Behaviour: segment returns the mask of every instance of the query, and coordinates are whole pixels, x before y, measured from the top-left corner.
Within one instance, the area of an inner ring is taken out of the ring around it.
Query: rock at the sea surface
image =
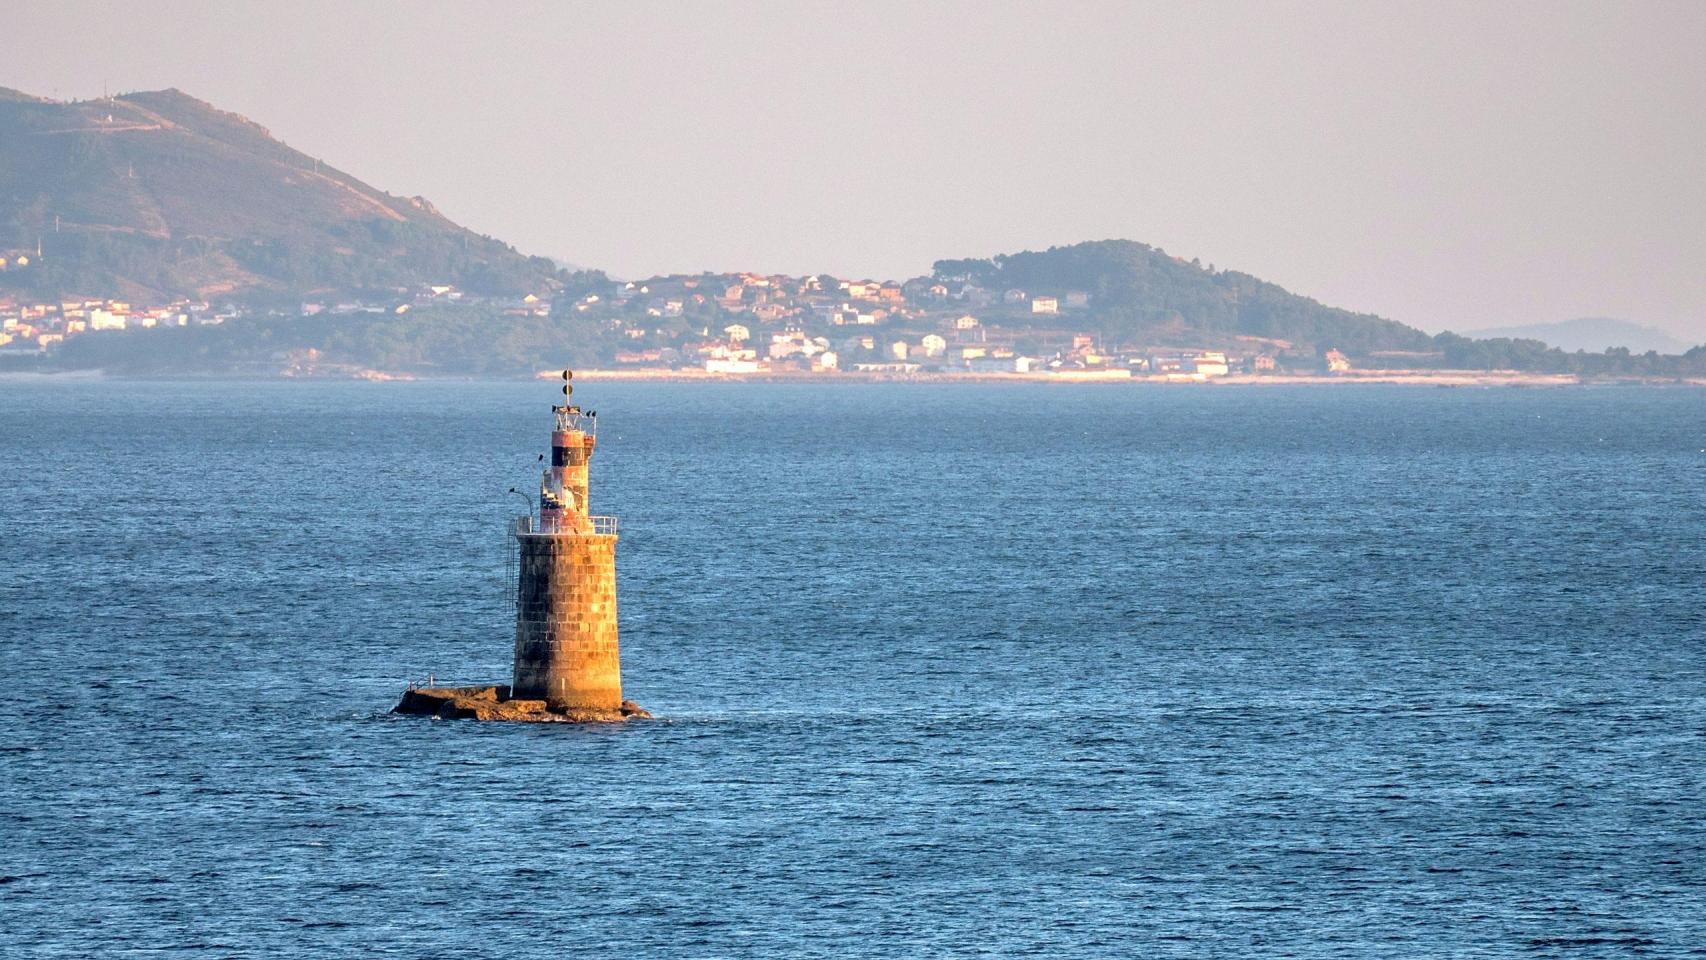
[[[474,687],[425,687],[407,689],[392,713],[431,716],[444,719],[464,719],[517,722],[618,722],[652,717],[650,713],[633,701],[623,701],[618,710],[598,710],[554,711],[543,700],[511,699],[509,686],[478,686]]]

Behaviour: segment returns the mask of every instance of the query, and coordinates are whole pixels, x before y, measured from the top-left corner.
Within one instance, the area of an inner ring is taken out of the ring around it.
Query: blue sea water
[[[1509,388],[587,384],[576,396],[602,412],[593,508],[622,516],[619,568],[626,691],[661,719],[617,727],[487,725],[388,716],[408,679],[507,680],[512,632],[502,533],[546,448],[551,387],[543,384],[156,383],[7,381],[0,389],[0,956],[558,957],[584,950],[625,957],[1151,956],[1155,957],[1686,956],[1706,947],[1706,391],[1662,388]]]

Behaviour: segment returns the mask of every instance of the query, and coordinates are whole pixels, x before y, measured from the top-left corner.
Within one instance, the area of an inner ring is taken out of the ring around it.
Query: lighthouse
[[[596,414],[572,404],[572,371],[562,371],[563,403],[552,407],[551,455],[540,481],[538,509],[514,520],[510,528],[515,590],[515,632],[512,682],[507,686],[443,686],[430,679],[424,684],[411,683],[393,712],[453,718],[531,722],[599,722],[651,717],[640,705],[622,699],[615,569],[617,526],[615,517],[591,514],[588,464],[596,446]]]
[[[596,446],[596,414],[572,404],[572,371],[563,371],[563,404],[554,406],[550,461],[541,478],[537,520],[521,517],[514,526],[518,559],[514,669],[510,696],[515,699],[542,700],[550,711],[571,714],[618,712],[622,706],[615,567],[617,518],[590,513],[589,463]]]

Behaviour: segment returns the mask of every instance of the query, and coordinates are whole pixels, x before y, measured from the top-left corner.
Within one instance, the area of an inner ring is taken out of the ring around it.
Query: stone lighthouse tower
[[[550,711],[592,718],[602,715],[620,716],[622,707],[615,568],[616,518],[590,514],[588,466],[596,445],[596,415],[570,403],[572,372],[563,371],[563,405],[555,406],[550,461],[541,480],[538,521],[523,517],[517,524],[518,575],[514,667],[511,699],[544,701]]]
[[[440,686],[430,678],[424,685],[411,682],[393,712],[482,720],[530,722],[599,722],[651,717],[639,704],[623,700],[620,670],[615,569],[616,518],[590,515],[588,465],[596,444],[596,415],[570,403],[572,372],[562,373],[564,403],[553,407],[552,459],[541,480],[538,516],[518,517],[512,527],[517,588],[513,678],[510,686]]]

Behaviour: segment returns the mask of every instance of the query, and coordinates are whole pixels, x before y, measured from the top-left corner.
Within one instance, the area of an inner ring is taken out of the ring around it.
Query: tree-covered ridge
[[[1430,339],[1426,333],[1388,319],[1329,307],[1242,272],[1217,270],[1170,256],[1158,248],[1127,240],[1106,240],[980,259],[941,260],[934,263],[933,274],[940,281],[965,281],[995,292],[1011,289],[1063,297],[1073,291],[1089,294],[1088,317],[1101,333],[1116,341],[1165,339],[1172,332],[1185,331],[1200,338],[1251,336],[1356,353],[1390,350],[1430,350]]]
[[[556,316],[514,315],[492,305],[451,305],[420,308],[406,314],[290,316],[250,316],[219,325],[121,331],[67,339],[55,362],[67,369],[98,369],[134,375],[179,375],[190,372],[277,374],[281,372],[324,372],[331,368],[363,368],[396,373],[433,376],[508,377],[527,376],[544,367],[563,364],[592,365],[606,361],[617,346],[614,333],[604,324],[572,312]]]
[[[523,314],[490,303],[427,306],[401,314],[249,316],[217,325],[119,331],[69,338],[52,360],[55,368],[102,369],[115,373],[173,376],[187,373],[324,374],[361,369],[429,376],[513,377],[566,362],[578,366],[602,365],[639,344],[610,313],[559,309],[547,315]],[[1706,345],[1680,355],[1634,354],[1624,350],[1567,353],[1534,340],[1475,340],[1447,333],[1429,340],[1432,349],[1384,359],[1386,368],[1417,370],[1511,370],[1584,376],[1695,379],[1706,377]],[[729,319],[712,305],[680,322],[701,328]]]

